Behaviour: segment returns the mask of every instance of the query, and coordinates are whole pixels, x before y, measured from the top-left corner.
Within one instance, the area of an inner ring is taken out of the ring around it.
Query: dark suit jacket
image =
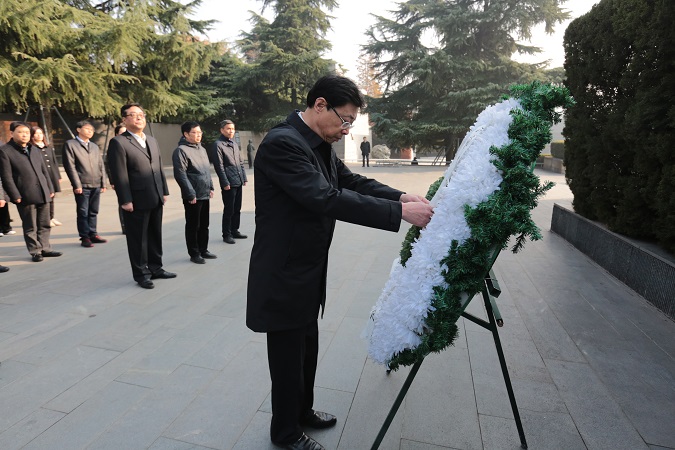
[[[21,147],[12,140],[0,148],[0,179],[2,179],[3,187],[10,201],[14,203],[20,198],[24,205],[51,203],[51,195],[54,191],[44,159],[40,150],[31,146],[28,157],[23,151]]]
[[[119,206],[132,201],[135,210],[151,209],[163,204],[163,197],[169,194],[166,180],[163,170],[159,146],[155,138],[146,135],[146,149],[141,146],[128,130],[121,135],[117,136],[110,141],[108,152],[108,162],[110,170],[111,180],[118,198]]]
[[[255,181],[256,229],[249,270],[247,302],[247,327],[258,332],[277,331],[303,327],[317,319],[319,310],[325,301],[328,254],[336,219],[380,229],[396,231],[400,228],[402,208],[398,200],[403,193],[373,180],[351,172],[336,155],[331,146],[309,128],[296,113],[292,113],[287,120],[270,131],[259,147],[255,162]]]

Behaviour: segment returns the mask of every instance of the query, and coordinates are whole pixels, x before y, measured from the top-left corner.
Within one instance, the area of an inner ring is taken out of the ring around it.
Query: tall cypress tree
[[[392,19],[378,17],[376,25],[368,32],[369,42],[363,49],[377,60],[375,66],[384,88],[383,98],[370,100],[368,109],[378,134],[396,148],[414,145],[444,148],[451,158],[456,145],[481,110],[508,90],[510,84],[527,82],[540,77],[541,64],[521,64],[510,59],[514,53],[537,53],[540,48],[518,44],[518,39],[530,39],[533,26],[543,22],[551,33],[555,24],[569,17],[559,6],[564,0],[410,0],[400,4]]]
[[[244,56],[244,64],[238,65],[233,72],[230,92],[239,126],[258,131],[266,130],[285,118],[291,110],[304,107],[306,93],[318,78],[332,71],[332,61],[322,57],[323,53],[330,49],[330,44],[324,36],[330,27],[328,14],[321,8],[331,11],[337,4],[335,0],[263,0],[263,8],[273,8],[275,15],[271,22],[260,15],[252,14],[252,30],[244,33],[238,45]]]

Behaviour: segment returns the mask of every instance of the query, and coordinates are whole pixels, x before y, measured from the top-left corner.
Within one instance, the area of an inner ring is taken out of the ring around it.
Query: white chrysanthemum
[[[427,332],[425,322],[428,313],[432,310],[433,286],[447,287],[442,272],[441,260],[447,255],[452,241],[457,240],[460,245],[471,236],[464,214],[464,205],[474,207],[487,200],[492,193],[499,189],[502,179],[501,175],[491,161],[495,158],[489,153],[490,146],[501,147],[509,142],[508,129],[512,119],[510,111],[521,106],[517,100],[509,99],[487,108],[480,114],[463,141],[455,158],[448,168],[442,183],[431,202],[434,206],[434,216],[425,229],[421,230],[418,240],[413,243],[411,255],[404,268],[397,259],[394,263],[388,280],[381,295],[373,308],[366,333],[370,340],[369,353],[372,359],[379,363],[385,364],[397,354],[407,349],[414,349],[421,343],[421,335]]]

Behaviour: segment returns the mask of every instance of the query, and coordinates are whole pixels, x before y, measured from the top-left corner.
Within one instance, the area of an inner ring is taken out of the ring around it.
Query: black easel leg
[[[483,297],[486,310],[490,325],[489,329],[492,333],[500,364],[507,390],[512,410],[516,424],[521,443],[521,448],[527,449],[527,444],[513,389],[503,351],[489,295],[486,288],[483,288]]]
[[[415,363],[412,367],[395,401],[372,446],[370,450],[377,450],[379,447],[386,433],[410,387],[423,361],[423,360]]]

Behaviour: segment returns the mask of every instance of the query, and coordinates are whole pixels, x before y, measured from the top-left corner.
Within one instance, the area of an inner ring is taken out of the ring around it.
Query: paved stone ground
[[[79,246],[75,224],[75,204],[69,191],[56,198],[56,215],[65,225],[54,229],[52,243],[65,256],[40,263],[30,263],[21,235],[15,207],[11,207],[18,235],[0,238],[0,263],[12,268],[0,277],[0,449],[217,449],[262,450],[275,448],[268,443],[270,406],[264,335],[252,333],[244,325],[246,277],[252,238],[227,246],[219,237],[221,199],[213,199],[211,249],[219,258],[204,265],[190,264],[183,239],[183,211],[177,186],[171,181],[172,195],[164,213],[165,269],[179,273],[176,280],[157,280],[155,290],[142,290],[133,283],[112,190],[103,195],[99,232],[110,241],[87,250]],[[495,267],[503,292],[498,301],[505,323],[500,333],[530,449],[675,449],[675,324],[560,238],[549,231],[553,202],[570,205],[570,194],[561,175],[539,172],[543,178],[559,182],[533,213],[545,236],[516,255],[504,251]],[[320,322],[321,340],[316,407],[339,415],[335,429],[309,433],[330,449],[355,450],[369,449],[406,376],[407,368],[387,376],[384,369],[367,359],[366,342],[360,338],[371,307],[379,295],[407,227],[395,234],[339,223],[332,250],[326,315]],[[380,448],[406,450],[475,449],[517,449],[519,441],[490,333],[461,319],[461,335],[454,347],[425,361]],[[407,191],[422,193],[444,171],[439,167],[356,167],[352,168]],[[242,232],[253,234],[253,197],[251,184],[246,188]],[[479,301],[473,301],[470,311],[484,315]]]

